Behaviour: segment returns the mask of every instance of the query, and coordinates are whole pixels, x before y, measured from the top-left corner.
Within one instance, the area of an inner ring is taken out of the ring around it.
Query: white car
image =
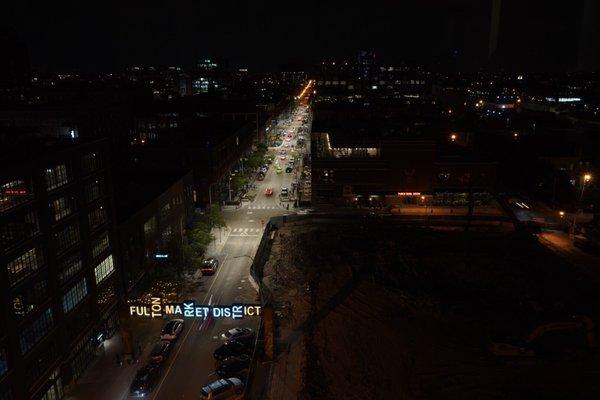
[[[234,339],[238,337],[247,335],[252,333],[252,329],[250,328],[237,327],[232,329],[231,329],[221,335],[222,338],[227,340]]]
[[[204,400],[213,400],[233,398],[242,394],[243,392],[244,385],[240,379],[235,377],[225,379],[219,379],[206,385],[201,389],[200,398]]]

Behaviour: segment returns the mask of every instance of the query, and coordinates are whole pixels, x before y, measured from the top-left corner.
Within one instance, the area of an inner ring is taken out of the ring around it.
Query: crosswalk
[[[232,228],[231,233],[235,234],[248,233],[258,233],[262,231],[262,229],[260,228]]]
[[[273,209],[277,209],[279,207],[275,206],[248,206],[248,209],[261,210]]]

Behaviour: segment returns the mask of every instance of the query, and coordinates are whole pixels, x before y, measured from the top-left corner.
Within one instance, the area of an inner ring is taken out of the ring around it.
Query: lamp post
[[[581,206],[581,204],[583,197],[586,184],[589,183],[592,179],[592,175],[589,173],[585,173],[582,178],[582,181],[581,190],[578,202],[578,206]],[[571,233],[573,237],[575,235],[575,231],[577,215],[579,212],[579,208],[575,213],[573,219],[572,227],[571,228]],[[583,210],[581,210],[582,212],[583,214]]]

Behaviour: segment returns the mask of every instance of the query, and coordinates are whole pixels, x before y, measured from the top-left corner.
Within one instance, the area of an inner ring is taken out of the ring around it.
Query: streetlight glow
[[[586,173],[585,175],[584,173],[583,179],[585,183],[587,183],[592,180],[592,175],[588,173]]]

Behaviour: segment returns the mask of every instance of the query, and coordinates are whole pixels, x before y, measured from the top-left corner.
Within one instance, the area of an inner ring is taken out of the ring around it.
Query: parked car
[[[276,167],[276,172],[277,174],[281,174],[282,172],[282,168],[279,166]]]
[[[150,354],[150,362],[154,364],[161,364],[165,362],[169,355],[171,351],[172,347],[172,342],[165,340],[159,340],[154,346]]]
[[[281,196],[286,197],[289,195],[289,191],[287,187],[282,187],[281,190]]]
[[[265,196],[269,197],[273,195],[273,189],[271,188],[267,188],[265,191]]]
[[[287,155],[284,154],[280,155],[280,159],[283,160],[287,159],[286,158],[286,156]]]
[[[221,335],[222,338],[227,340],[234,339],[237,337],[244,336],[251,334],[253,332],[251,328],[241,327],[238,327],[231,329]]]
[[[239,336],[234,339],[229,339],[226,343],[231,341],[235,341],[251,348],[254,347],[254,343],[256,342],[256,335],[251,332],[244,335]]]
[[[266,175],[261,172],[260,171],[257,175],[257,176],[256,180],[261,181],[263,181],[265,177],[265,176]]]
[[[228,357],[233,356],[244,354],[250,354],[252,350],[250,345],[234,339],[235,340],[229,340],[219,347],[213,352],[213,357],[218,360],[223,360]]]
[[[262,166],[260,171],[264,174],[266,174],[268,171],[268,166],[266,165],[264,165]]]
[[[155,387],[160,377],[160,373],[161,367],[155,364],[148,364],[140,369],[136,374],[134,379],[130,387],[130,395],[137,397],[144,397],[151,393]]]
[[[215,273],[217,268],[219,264],[218,260],[214,258],[208,258],[202,262],[201,271],[203,275],[212,275]]]
[[[242,394],[244,385],[240,379],[233,377],[226,379],[220,379],[212,382],[206,385],[201,389],[200,398],[204,400],[213,400],[228,399],[236,396]]]
[[[239,374],[242,371],[248,369],[251,361],[250,356],[245,354],[237,356],[233,356],[225,358],[218,366],[216,370],[217,375],[223,378],[225,378]]]
[[[287,165],[286,168],[285,172],[287,173],[291,173],[293,170],[293,166],[289,165]]]
[[[183,329],[184,325],[184,319],[172,319],[164,326],[161,332],[161,339],[166,340],[176,340],[179,336]]]

